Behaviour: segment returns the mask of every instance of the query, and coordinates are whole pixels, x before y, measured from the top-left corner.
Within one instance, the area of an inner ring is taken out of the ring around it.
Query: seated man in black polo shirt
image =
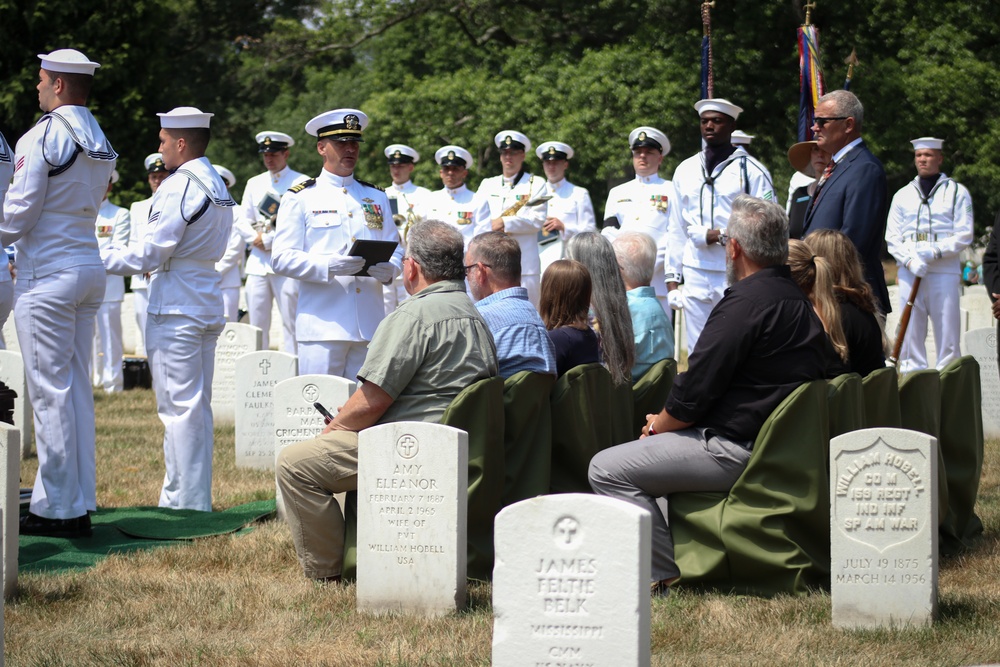
[[[689,370],[677,377],[663,411],[648,416],[641,439],[602,451],[593,458],[588,475],[595,493],[624,499],[648,510],[653,518],[652,581],[655,594],[665,594],[680,575],[673,556],[673,543],[669,527],[655,500],[675,492],[728,491],[746,467],[757,432],[774,409],[801,383],[827,377],[835,362],[833,350],[810,302],[790,277],[786,263],[788,251],[788,221],[780,206],[742,194],[734,202],[726,236],[719,240],[726,246],[728,289],[710,315],[689,361]]]

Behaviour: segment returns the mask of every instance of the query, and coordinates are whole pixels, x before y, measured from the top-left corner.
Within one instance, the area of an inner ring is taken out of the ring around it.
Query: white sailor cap
[[[519,150],[530,151],[532,146],[531,142],[526,135],[520,132],[511,130],[503,130],[495,135],[495,145],[502,150]]]
[[[703,112],[714,111],[719,112],[731,117],[735,120],[744,109],[723,98],[713,98],[711,99],[703,99],[694,104],[694,107],[700,116]]]
[[[177,107],[166,113],[156,113],[160,118],[161,129],[169,129],[209,128],[213,113],[204,112],[194,107]]]
[[[750,135],[740,130],[735,130],[731,136],[731,145],[749,145],[754,138],[754,135]]]
[[[333,110],[317,115],[306,124],[305,129],[310,135],[315,136],[319,139],[327,138],[337,141],[363,141],[362,133],[369,123],[367,115],[359,110],[345,108]]]
[[[82,52],[72,49],[59,49],[47,54],[38,54],[37,56],[41,61],[41,68],[53,72],[93,75],[100,64],[89,60]]]
[[[927,149],[942,150],[944,141],[943,139],[931,137],[922,137],[911,141],[914,150]]]
[[[468,168],[472,167],[474,163],[473,158],[470,152],[464,148],[456,145],[447,145],[438,149],[435,153],[435,161],[441,166],[462,166]]]
[[[670,153],[671,147],[670,143],[666,135],[658,129],[648,126],[641,126],[632,130],[629,136],[629,145],[632,150],[643,147],[650,147],[661,151],[664,156]]]
[[[258,145],[258,153],[271,152],[277,152],[288,148],[294,145],[294,139],[286,133],[274,131],[263,131],[256,134],[255,140]]]
[[[538,146],[535,151],[536,155],[539,159],[544,161],[563,160],[569,160],[573,158],[574,154],[573,148],[564,142],[554,141],[548,141]]]
[[[392,144],[384,149],[384,154],[387,159],[389,164],[407,164],[419,162],[420,157],[419,153],[414,149],[406,145],[400,144]]]
[[[212,166],[215,170],[224,180],[228,188],[232,188],[236,183],[236,179],[233,173],[228,168],[214,163]]]
[[[118,183],[120,179],[120,175],[117,169],[113,169],[110,178],[110,182],[112,185]]]
[[[162,158],[162,154],[158,152],[147,155],[144,161],[144,165],[148,173],[151,173],[163,171],[167,171]]]

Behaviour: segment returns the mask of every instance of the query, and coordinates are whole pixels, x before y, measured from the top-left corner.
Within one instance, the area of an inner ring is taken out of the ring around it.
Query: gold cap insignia
[[[647,135],[643,130],[638,136],[639,141],[643,141],[647,139]]]
[[[449,151],[449,152],[447,156],[448,159],[455,159],[456,155],[454,151]]]
[[[270,137],[266,137],[263,143],[266,145],[270,145],[272,141]]]
[[[554,155],[556,152],[556,150],[554,146],[550,146],[548,150],[549,154]]]
[[[513,142],[512,138],[509,135],[505,138],[504,143],[505,145],[510,146]]]
[[[398,158],[402,157],[401,156],[401,152],[400,150],[396,150],[394,153],[393,157]]]
[[[155,162],[154,160],[154,165],[159,167],[164,166],[163,160],[160,158],[156,158]]]
[[[350,130],[360,130],[360,124],[359,117],[353,114],[349,114],[345,116],[344,121],[346,128]]]

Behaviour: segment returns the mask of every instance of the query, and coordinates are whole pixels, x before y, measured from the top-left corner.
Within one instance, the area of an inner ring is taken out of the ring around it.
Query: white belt
[[[202,260],[182,258],[176,258],[172,257],[156,270],[158,272],[165,272],[186,269],[203,269],[215,271],[215,262],[211,260]]]

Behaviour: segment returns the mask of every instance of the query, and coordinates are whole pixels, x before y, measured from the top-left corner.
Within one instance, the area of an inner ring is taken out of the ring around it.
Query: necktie
[[[817,183],[817,187],[813,195],[812,201],[810,205],[811,208],[815,206],[819,198],[823,188],[833,171],[836,165],[835,161],[831,160],[826,167]]]

